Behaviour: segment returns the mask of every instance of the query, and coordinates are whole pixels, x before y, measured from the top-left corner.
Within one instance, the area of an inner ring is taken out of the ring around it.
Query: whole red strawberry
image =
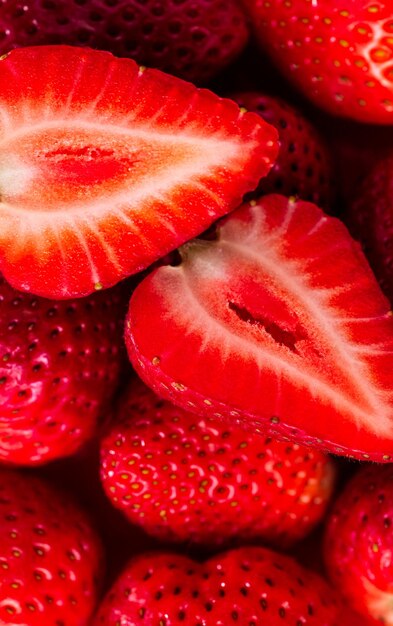
[[[0,624],[12,626],[86,626],[94,611],[102,576],[102,551],[100,543],[87,517],[69,498],[66,494],[62,494],[39,479],[8,471],[1,471],[0,476]]]
[[[131,57],[145,65],[155,67],[190,80],[200,82],[209,79],[216,74],[241,52],[248,38],[248,30],[245,17],[239,0],[121,0],[108,1],[100,0],[77,1],[69,0],[50,0],[43,2],[39,0],[0,0],[0,55],[16,47],[46,44],[86,45],[91,47],[110,51],[120,57]]]
[[[334,479],[334,465],[324,454],[289,443],[280,442],[244,431],[239,426],[201,419],[158,398],[139,381],[134,381],[120,405],[118,419],[102,442],[101,452],[102,462],[101,475],[106,492],[110,499],[131,521],[140,525],[151,534],[165,540],[218,546],[232,541],[247,541],[262,538],[281,547],[290,544],[306,535],[323,516],[332,491]]]
[[[363,245],[367,256],[380,282],[383,289],[393,304],[393,152],[389,154],[376,162],[371,170],[365,178],[357,191],[356,196],[349,208],[348,222],[355,235],[359,238]]]
[[[203,564],[193,562],[189,558],[172,553],[152,553],[140,556],[131,561],[110,591],[97,615],[95,626],[116,626],[120,624],[131,624],[135,626],[181,626],[185,624],[199,626],[228,626],[237,624],[247,626],[285,626],[341,626],[339,619],[342,608],[334,593],[320,577],[308,571],[291,558],[260,547],[249,547],[226,552],[215,557]]]
[[[367,624],[393,624],[392,596],[393,592],[393,564],[392,560],[393,546],[392,524],[393,520],[393,466],[385,466],[365,466],[348,483],[336,503],[328,520],[325,541],[325,557],[330,577],[346,598],[349,604],[368,619]]]
[[[186,409],[209,418],[221,417],[230,423],[241,423],[247,427],[356,458],[391,461],[393,456],[393,321],[388,300],[384,296],[360,248],[340,221],[325,214],[313,204],[271,194],[244,205],[218,224],[215,240],[193,240],[181,248],[176,265],[161,266],[141,281],[132,296],[126,324],[126,339],[129,355],[140,377],[160,395]]]
[[[278,97],[254,91],[233,94],[231,97],[241,106],[260,115],[264,120],[277,128],[279,135],[280,150],[276,162],[266,178],[262,179],[256,194],[274,192],[282,193],[289,196],[294,196],[311,201],[322,207],[329,208],[333,198],[332,172],[330,155],[323,139],[317,130],[312,124],[301,112]]]
[[[62,302],[52,301],[16,291],[0,276],[0,461],[13,464],[38,464],[72,453],[94,434],[98,423],[105,415],[118,382],[123,359],[122,338],[125,301],[122,289],[118,288],[95,294],[85,299]]]
[[[349,117],[353,119],[381,124],[393,124],[393,14],[390,0],[245,0],[258,40],[289,79],[293,81],[314,103],[332,113]]]

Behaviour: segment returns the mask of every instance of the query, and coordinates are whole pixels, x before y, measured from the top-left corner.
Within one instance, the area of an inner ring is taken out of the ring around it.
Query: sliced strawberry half
[[[161,256],[203,231],[215,220],[239,204],[244,193],[256,186],[258,179],[269,171],[277,151],[276,131],[256,115],[245,113],[234,103],[157,70],[145,70],[129,59],[117,59],[108,53],[64,46],[45,46],[14,50],[0,61],[0,269],[13,287],[56,299],[83,295],[114,284],[124,277],[144,268]]]
[[[216,241],[195,240],[179,250],[183,261],[178,266],[163,266],[152,273],[138,286],[131,300],[126,333],[129,355],[140,376],[161,395],[186,408],[208,416],[222,417],[306,443],[310,443],[340,454],[391,461],[393,457],[393,320],[387,299],[383,295],[359,247],[339,220],[327,216],[313,204],[273,195],[243,206],[222,222]]]

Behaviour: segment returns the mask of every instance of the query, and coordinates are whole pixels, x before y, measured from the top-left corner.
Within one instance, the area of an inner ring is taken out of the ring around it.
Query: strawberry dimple
[[[393,154],[389,152],[383,157],[376,161],[370,172],[366,175],[348,208],[348,221],[350,226],[363,245],[367,256],[385,293],[393,303],[393,206],[392,202],[393,180]]]
[[[141,69],[130,59],[116,59],[107,53],[61,46],[16,49],[0,61],[0,139],[0,266],[7,280],[18,289],[57,299],[87,295],[97,289],[114,285],[123,278],[142,269],[188,239],[202,232],[218,217],[231,210],[271,167],[277,151],[275,130],[253,114],[245,114],[232,102],[158,71]]]
[[[325,558],[330,576],[351,606],[368,619],[367,624],[393,624],[392,597],[393,590],[392,581],[392,546],[393,501],[391,490],[393,472],[390,466],[365,466],[348,482],[336,503],[328,519],[325,540]]]
[[[143,555],[131,561],[110,591],[98,612],[95,625],[115,626],[123,622],[141,626],[166,625],[181,626],[185,623],[208,626],[239,624],[250,626],[267,623],[271,626],[281,626],[286,623],[299,625],[316,623],[320,626],[336,626],[343,610],[340,601],[322,579],[303,568],[292,559],[260,547],[249,547],[226,552],[215,557],[203,564],[194,562],[184,556],[160,552]]]
[[[338,220],[326,216],[313,205],[276,196],[268,196],[233,213],[219,228],[217,242],[197,241],[185,245],[181,252],[183,261],[179,266],[159,268],[139,285],[131,300],[126,335],[129,354],[138,372],[158,393],[189,410],[201,411],[203,415],[237,418],[250,426],[322,444],[334,452],[349,452],[366,459],[372,454],[389,461],[392,451],[391,348],[393,340],[393,322],[388,305],[358,247]],[[309,420],[312,414],[318,415],[318,420]]]
[[[3,462],[18,464],[37,464],[75,452],[94,433],[108,408],[110,400],[117,386],[123,359],[122,342],[123,317],[125,313],[125,298],[120,287],[79,300],[65,303],[43,299],[16,291],[0,276],[0,308],[1,312],[0,335],[0,457]]]
[[[207,2],[200,0],[168,0],[158,3],[151,0],[103,0],[78,1],[68,0],[29,0],[28,4],[20,0],[1,0],[0,5],[0,55],[9,52],[12,48],[46,44],[63,44],[83,46],[110,51],[118,56],[131,57],[145,65],[156,67],[192,81],[200,82],[211,78],[240,53],[248,38],[248,30],[241,4],[236,0],[211,0]]]
[[[108,497],[131,521],[140,525],[149,533],[164,540],[203,544],[213,547],[243,540],[263,539],[280,546],[289,545],[306,535],[322,517],[333,488],[335,472],[330,459],[321,453],[287,442],[280,442],[244,431],[237,425],[230,426],[217,420],[204,420],[184,411],[158,398],[139,381],[134,381],[120,404],[118,415],[101,444],[101,478]]]
[[[328,208],[333,198],[333,192],[331,158],[324,141],[312,124],[302,113],[278,97],[255,91],[236,93],[231,96],[240,106],[257,113],[267,122],[275,126],[279,133],[280,149],[278,157],[267,177],[262,180],[253,196],[264,193],[274,192],[296,197],[314,202],[319,206]]]
[[[374,2],[370,0],[318,0],[317,5],[307,0],[274,0],[267,2],[256,0],[246,0],[259,40],[279,66],[302,91],[318,105],[332,113],[347,116],[360,121],[366,121],[380,124],[391,123],[393,114],[393,100],[392,96],[393,78],[392,43],[393,24],[390,3],[385,1]]]
[[[37,626],[41,624],[57,626],[85,626],[93,614],[102,577],[101,545],[86,515],[76,507],[66,494],[61,494],[39,479],[20,475],[16,473],[1,471],[0,476],[0,621],[5,624]]]

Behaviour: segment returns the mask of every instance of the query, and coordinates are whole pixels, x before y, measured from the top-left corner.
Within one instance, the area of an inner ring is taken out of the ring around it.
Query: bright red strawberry
[[[195,240],[180,248],[181,262],[175,266],[162,266],[154,271],[138,285],[131,300],[126,328],[126,340],[130,357],[140,376],[160,395],[187,409],[208,417],[221,417],[273,435],[289,437],[298,442],[312,444],[333,452],[361,458],[390,461],[393,456],[393,319],[388,301],[383,295],[360,249],[339,220],[327,216],[314,205],[278,196],[265,196],[257,203],[246,204],[218,225],[217,241]]]
[[[277,152],[276,130],[254,114],[242,112],[235,103],[155,70],[145,70],[129,59],[117,59],[108,53],[62,46],[16,49],[0,62],[0,189],[0,270],[15,288],[58,299],[84,295],[116,283],[121,279],[146,267],[158,258],[207,228],[213,221],[239,204],[244,193],[253,189],[261,177],[269,171]]]
[[[123,322],[126,311],[124,295],[119,287],[75,301],[59,302],[44,299],[16,291],[0,278],[0,461],[13,464],[37,464],[72,453],[96,432],[98,422],[104,417],[117,386],[124,357],[122,344]]]
[[[39,479],[22,475],[15,472],[1,471],[0,476],[0,621],[1,625],[20,626],[86,626],[94,611],[102,576],[102,551],[100,543],[85,513],[76,506],[66,493],[61,494],[55,489]]]
[[[111,501],[126,514],[130,521],[141,525],[147,532],[164,540],[220,546],[232,540],[248,542],[262,538],[281,547],[304,537],[323,516],[333,488],[334,478],[334,467],[330,459],[320,452],[246,432],[237,425],[229,427],[223,422],[201,419],[157,397],[139,381],[134,381],[120,405],[119,415],[101,445],[101,474],[104,487]]]
[[[0,55],[9,52],[12,48],[46,44],[65,44],[90,47],[110,51],[121,57],[131,57],[144,65],[155,67],[195,82],[207,81],[232,61],[242,50],[248,38],[248,30],[244,13],[238,0],[159,0],[113,0],[109,1],[97,0],[82,1],[62,0],[0,0]]]
[[[342,606],[328,586],[319,576],[308,571],[291,558],[260,547],[249,547],[226,552],[215,557],[203,564],[197,563],[184,556],[160,552],[143,555],[132,560],[112,588],[98,613],[94,626],[116,626],[120,624],[131,624],[135,626],[181,626],[185,624],[199,626],[228,626],[237,624],[247,626],[265,625],[270,626],[339,626],[338,618]]]
[[[392,560],[393,546],[392,526],[393,522],[393,466],[385,466],[365,466],[348,483],[337,501],[328,521],[325,539],[325,558],[330,576],[352,607],[369,618],[368,623],[393,625],[393,564]]]
[[[390,0],[244,0],[249,11],[258,40],[285,74],[291,80],[317,105],[334,114],[343,115],[357,120],[383,124],[393,124],[393,14]]]
[[[320,206],[329,208],[333,197],[330,155],[324,142],[319,133],[301,112],[293,107],[283,100],[277,97],[254,91],[235,94],[231,96],[239,105],[259,114],[267,122],[276,127],[279,133],[280,149],[278,157],[272,169],[266,178],[262,180],[256,193],[263,193],[276,192],[299,197],[314,202]]]
[[[358,190],[356,197],[349,207],[348,222],[355,235],[359,238],[363,245],[369,261],[381,283],[382,288],[393,304],[393,152],[379,160],[364,179]]]

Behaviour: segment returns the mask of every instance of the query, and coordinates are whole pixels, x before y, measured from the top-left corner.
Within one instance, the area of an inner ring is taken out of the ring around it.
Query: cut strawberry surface
[[[17,288],[51,298],[81,296],[114,284],[126,276],[141,270],[160,257],[206,229],[213,221],[231,210],[271,167],[277,152],[276,131],[254,114],[245,113],[234,103],[155,70],[145,70],[129,59],[117,59],[108,53],[63,46],[44,46],[14,50],[0,62],[0,268],[7,280]]]
[[[221,223],[216,241],[197,240],[187,244],[180,250],[182,261],[179,265],[160,267],[139,284],[131,300],[126,333],[129,355],[138,373],[156,392],[187,409],[204,415],[238,421],[250,427],[320,446],[327,450],[360,458],[391,461],[393,452],[393,320],[387,299],[383,295],[360,249],[339,220],[327,216],[314,205],[278,196],[268,196],[255,203],[246,204]]]

